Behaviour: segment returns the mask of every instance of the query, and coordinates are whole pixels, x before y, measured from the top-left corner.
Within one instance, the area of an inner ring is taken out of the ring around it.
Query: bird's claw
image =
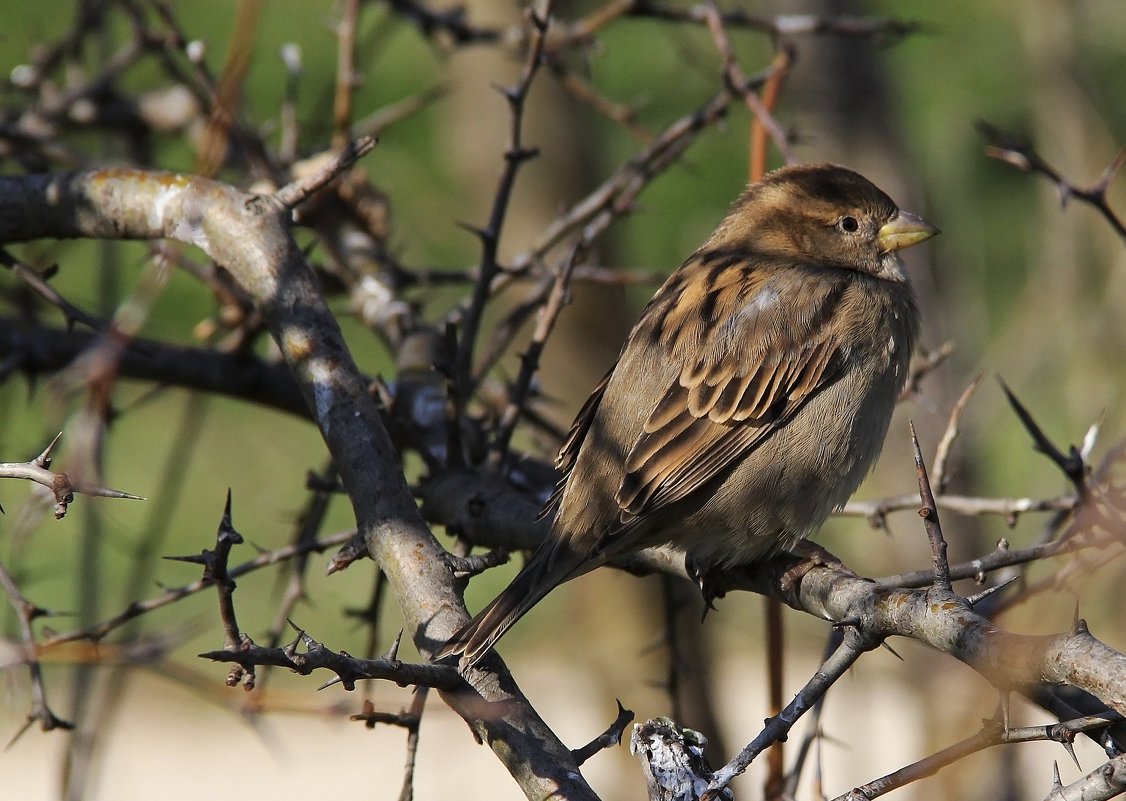
[[[704,605],[701,617],[701,623],[706,617],[708,612],[716,609],[714,601],[725,596],[725,592],[717,589],[716,578],[719,571],[714,565],[701,562],[686,554],[685,561],[685,566],[687,574],[699,587]]]
[[[822,546],[808,540],[800,540],[788,550],[790,554],[801,559],[783,573],[779,582],[782,590],[787,593],[794,589],[804,576],[816,567],[828,567],[842,572],[854,577],[859,576],[849,568],[837,557]]]

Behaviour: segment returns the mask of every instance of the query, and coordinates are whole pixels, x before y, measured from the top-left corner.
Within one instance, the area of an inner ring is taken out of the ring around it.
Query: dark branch
[[[976,124],[977,130],[987,140],[986,155],[1006,163],[1023,172],[1041,175],[1053,183],[1059,193],[1061,204],[1065,206],[1069,199],[1076,198],[1094,207],[1110,224],[1121,238],[1126,239],[1126,224],[1110,207],[1107,192],[1110,184],[1126,160],[1126,147],[1120,150],[1095,183],[1089,188],[1078,187],[1040,157],[1030,144],[1002,131],[986,122],[979,120]]]

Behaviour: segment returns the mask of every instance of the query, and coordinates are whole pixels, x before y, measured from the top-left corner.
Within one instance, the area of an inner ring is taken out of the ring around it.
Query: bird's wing
[[[832,322],[847,285],[812,275],[805,281],[798,275],[771,271],[739,277],[741,291],[724,294],[704,277],[698,281],[717,296],[711,323],[700,325],[686,336],[673,336],[672,358],[682,368],[649,417],[627,457],[624,477],[616,497],[626,525],[683,499],[723,471],[784,425],[808,398],[837,377],[842,360],[841,340]]]
[[[537,519],[541,519],[549,515],[556,507],[560,501],[569,476],[574,466],[583,442],[592,424],[613,372],[612,367],[598,384],[579,411],[566,438],[560,448],[555,460],[555,464],[559,477],[556,487],[546,502]]]

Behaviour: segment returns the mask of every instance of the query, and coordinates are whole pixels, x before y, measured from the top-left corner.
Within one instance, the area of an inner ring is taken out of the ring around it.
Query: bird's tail
[[[563,569],[551,552],[557,550],[546,546],[540,548],[526,565],[501,594],[447,641],[435,654],[434,661],[460,654],[462,668],[474,666],[516,622],[561,582],[571,577],[572,571]]]

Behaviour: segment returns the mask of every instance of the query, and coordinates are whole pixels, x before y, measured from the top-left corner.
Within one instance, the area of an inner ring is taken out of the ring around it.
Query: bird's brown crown
[[[898,214],[898,207],[887,195],[864,177],[848,169],[833,164],[816,164],[781,168],[749,186],[737,201],[702,250],[742,250],[761,257],[774,257],[799,263],[829,265],[872,273],[881,272],[879,233],[882,226]]]

